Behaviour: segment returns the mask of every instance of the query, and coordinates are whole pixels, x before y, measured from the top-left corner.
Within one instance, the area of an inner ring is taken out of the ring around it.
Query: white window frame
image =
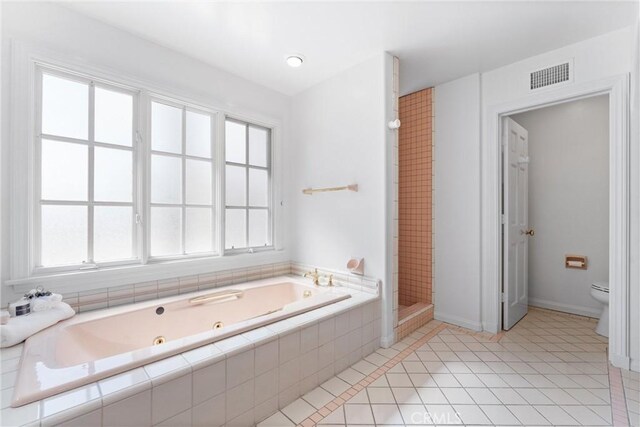
[[[229,165],[246,168],[246,180],[245,184],[246,192],[246,202],[244,206],[227,205],[226,200],[226,191],[223,191],[224,195],[223,203],[224,215],[226,219],[226,209],[245,210],[245,236],[246,246],[238,248],[226,248],[226,242],[224,239],[221,246],[225,254],[236,254],[248,252],[267,251],[274,249],[273,200],[273,181],[272,177],[273,173],[272,166],[273,162],[272,149],[272,129],[252,122],[227,115],[224,122],[226,128],[226,122],[231,121],[245,126],[245,149],[246,163],[231,162],[226,160],[226,152],[223,161],[223,175],[226,176],[226,167]],[[251,165],[249,163],[249,127],[260,128],[268,131],[268,139],[267,166],[263,167]],[[249,212],[252,210],[267,210],[268,214],[269,238],[271,245],[255,246],[249,246]],[[250,186],[249,173],[250,169],[266,170],[268,175],[268,186],[267,207],[251,206],[249,202],[249,194]],[[225,232],[223,228],[223,237],[224,235]],[[226,147],[226,138],[224,146]]]
[[[218,223],[220,218],[219,214],[220,192],[217,187],[218,171],[220,164],[217,147],[218,136],[217,129],[219,112],[200,106],[155,94],[150,94],[148,98],[148,112],[146,116],[148,123],[148,129],[145,147],[145,156],[147,164],[145,185],[148,196],[147,201],[144,205],[146,224],[143,228],[145,233],[145,246],[144,257],[147,263],[156,263],[165,261],[194,258],[213,257],[221,255]],[[211,162],[212,172],[212,251],[199,253],[184,253],[186,234],[186,209],[190,207],[205,207],[205,205],[194,205],[186,203],[186,162],[189,159]],[[151,256],[151,207],[181,207],[181,249],[184,254],[159,256]],[[151,200],[151,159],[154,154],[181,159],[182,169],[181,204],[154,203]],[[182,113],[182,131],[181,154],[153,150],[151,144],[151,123],[152,119],[151,106],[154,102],[166,105],[180,109]],[[186,154],[186,111],[202,114],[207,114],[211,119],[211,159]]]
[[[9,94],[8,157],[9,184],[5,196],[10,208],[4,220],[10,222],[7,250],[9,254],[3,267],[7,279],[0,285],[17,294],[41,285],[59,292],[75,292],[103,290],[107,287],[118,286],[176,277],[213,273],[220,270],[243,268],[269,263],[285,262],[290,258],[285,242],[283,190],[280,185],[285,171],[280,168],[282,121],[257,112],[229,106],[228,102],[216,103],[205,92],[187,89],[183,85],[143,80],[115,69],[88,63],[67,53],[11,38],[10,49],[11,89]],[[147,215],[143,208],[148,205],[149,195],[143,179],[149,169],[148,160],[149,98],[163,98],[194,106],[198,109],[216,111],[215,159],[222,160],[222,164],[216,163],[216,183],[214,213],[221,220],[216,221],[216,239],[221,249],[219,255],[168,260],[149,261],[147,236],[139,226],[137,235],[140,260],[129,265],[105,266],[84,270],[35,272],[34,267],[33,249],[35,197],[35,138],[38,133],[36,127],[36,75],[38,66],[54,69],[114,85],[139,91],[137,115],[139,113],[137,142],[140,146],[137,158],[138,175],[136,184],[138,205],[142,210],[141,221],[145,222]],[[224,250],[224,168],[224,120],[226,116],[271,129],[273,223],[272,250],[253,253],[242,252],[230,257]]]
[[[137,221],[140,208],[138,185],[138,155],[137,132],[139,91],[119,84],[44,65],[39,63],[35,69],[35,149],[33,162],[34,168],[34,200],[32,213],[33,223],[33,236],[31,244],[31,256],[32,264],[30,269],[34,275],[136,264],[140,262],[140,252]],[[41,238],[42,234],[41,219],[42,206],[87,206],[87,259],[85,263],[57,266],[42,266],[41,261]],[[43,200],[41,195],[42,139],[82,145],[88,148],[88,195],[87,201]],[[88,85],[88,131],[86,140],[55,135],[44,134],[42,130],[43,90],[42,83],[45,74]],[[123,206],[132,208],[132,257],[120,260],[96,263],[93,256],[94,244],[94,210],[95,206]],[[132,202],[95,202],[94,197],[94,151],[96,147],[102,147],[130,152],[132,156]],[[95,92],[96,86],[132,96],[132,143],[131,147],[95,141]]]

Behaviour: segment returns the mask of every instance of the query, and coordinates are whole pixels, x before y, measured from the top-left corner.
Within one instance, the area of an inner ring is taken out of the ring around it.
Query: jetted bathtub
[[[77,315],[29,338],[25,343],[11,407],[17,407],[195,348],[348,298],[349,294],[332,287],[317,287],[292,277],[285,276],[224,287]]]

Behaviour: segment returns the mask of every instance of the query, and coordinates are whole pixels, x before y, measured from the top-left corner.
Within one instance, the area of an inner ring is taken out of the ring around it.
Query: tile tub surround
[[[42,331],[25,342],[12,405],[16,407],[79,387],[181,353],[262,327],[349,298],[350,294],[340,286],[326,287],[315,286],[305,279],[289,275],[232,285],[214,290],[203,291],[81,314]],[[154,341],[166,339],[163,345],[153,345]],[[199,299],[204,299],[202,303],[191,303]],[[213,297],[218,301],[207,301]],[[220,330],[217,324],[224,325]]]
[[[169,278],[127,285],[80,292],[62,292],[64,300],[78,313],[82,313],[90,311],[163,298],[176,295],[252,281],[290,274],[292,266],[290,262],[281,262],[254,266],[245,268],[230,269],[203,274]]]
[[[76,425],[80,426],[147,425],[208,425],[248,426],[260,421],[377,349],[380,341],[380,300],[377,294],[345,288],[352,298],[162,360],[19,408],[9,408],[22,346],[2,350],[2,384],[0,425]]]
[[[231,269],[197,275],[192,275],[144,282],[128,285],[81,292],[62,292],[65,301],[78,313],[82,313],[90,311],[163,298],[176,295],[215,288],[240,283],[291,274],[300,275],[317,267],[323,273],[334,274],[334,281],[344,286],[376,292],[378,283],[376,279],[350,274],[340,271],[329,270],[315,266],[304,265],[296,262],[289,261],[283,262],[259,265],[246,268]]]

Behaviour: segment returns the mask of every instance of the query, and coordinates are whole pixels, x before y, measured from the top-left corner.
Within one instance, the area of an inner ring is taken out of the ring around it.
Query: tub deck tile
[[[151,380],[154,386],[162,384],[181,376],[188,372],[191,372],[191,366],[183,356],[179,354],[144,366],[144,369]]]
[[[102,407],[101,394],[97,382],[89,385],[74,389],[70,391],[53,396],[40,401],[40,409],[41,425],[55,425],[60,423],[77,417]]]
[[[104,405],[108,405],[117,401],[124,399],[151,388],[151,381],[144,368],[136,368],[136,369],[113,376],[99,381],[98,384],[101,392]]]
[[[218,362],[226,358],[226,353],[214,344],[210,344],[182,353],[182,355],[192,367],[193,370],[199,369]]]

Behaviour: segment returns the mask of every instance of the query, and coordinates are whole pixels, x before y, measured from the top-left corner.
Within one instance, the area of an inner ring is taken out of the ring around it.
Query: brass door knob
[[[523,230],[521,233],[532,237],[533,235],[534,237],[535,233],[534,229],[531,229],[527,230]]]

